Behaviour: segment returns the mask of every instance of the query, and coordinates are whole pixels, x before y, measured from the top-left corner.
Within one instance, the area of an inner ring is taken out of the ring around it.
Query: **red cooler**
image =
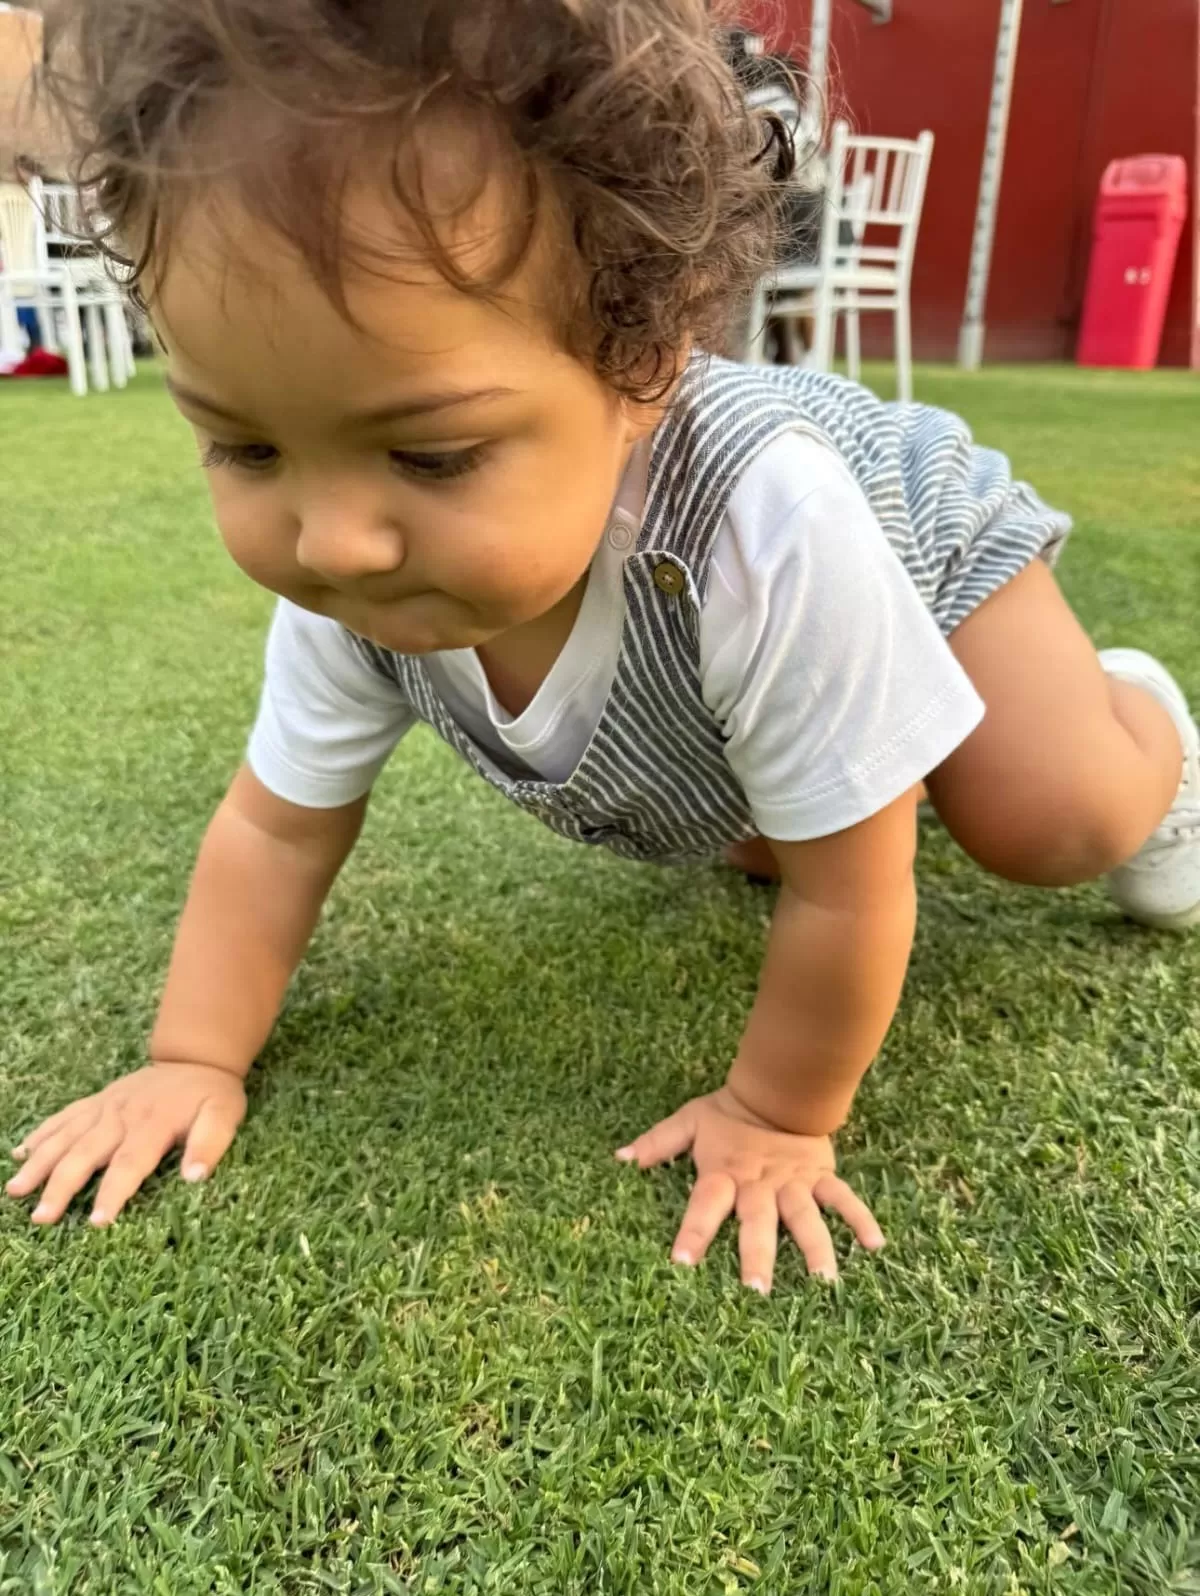
[[[1149,155],[1111,162],[1104,175],[1095,216],[1093,247],[1077,359],[1084,366],[1151,369],[1157,362],[1180,238],[1187,211],[1187,166],[1182,157]]]

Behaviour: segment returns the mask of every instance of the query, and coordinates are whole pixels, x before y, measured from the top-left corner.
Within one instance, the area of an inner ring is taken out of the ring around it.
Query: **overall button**
[[[615,549],[622,552],[631,548],[635,540],[635,530],[628,519],[622,515],[615,516],[609,527],[607,534],[610,545]]]
[[[676,566],[664,561],[658,564],[654,569],[653,578],[656,585],[663,593],[673,597],[677,595],[684,589],[684,577],[682,573]]]

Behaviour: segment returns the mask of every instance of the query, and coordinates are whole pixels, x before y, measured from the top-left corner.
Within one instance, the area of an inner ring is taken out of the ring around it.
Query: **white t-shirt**
[[[858,484],[837,454],[803,433],[787,433],[769,444],[752,461],[735,488],[714,545],[699,637],[701,694],[726,736],[726,754],[762,834],[785,842],[828,836],[878,812],[940,764],[981,721],[983,705],[888,543]],[[339,624],[281,600],[271,624],[261,705],[248,747],[249,764],[264,785],[287,800],[315,808],[342,805],[367,792],[414,718],[398,689],[371,671]],[[645,498],[646,448],[634,452],[598,550],[574,630],[531,704],[514,718],[495,700],[474,649],[427,655],[426,667],[448,710],[484,750],[515,757],[543,779],[561,784],[573,773],[601,718],[616,670],[625,615],[622,563],[636,543]]]

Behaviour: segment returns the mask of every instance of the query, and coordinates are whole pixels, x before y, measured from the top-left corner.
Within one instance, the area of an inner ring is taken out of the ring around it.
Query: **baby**
[[[10,1194],[40,1193],[33,1220],[51,1224],[101,1169],[92,1223],[108,1225],[173,1145],[187,1181],[205,1180],[228,1149],[246,1109],[244,1079],[269,1033],[332,883],[358,836],[373,782],[409,728],[425,721],[505,797],[564,836],[640,861],[720,858],[781,881],[757,996],[726,1080],[616,1152],[644,1168],[690,1151],[697,1174],[672,1257],[693,1266],[736,1212],[743,1282],[770,1291],[781,1219],[814,1274],[838,1267],[822,1209],[838,1213],[867,1249],[884,1243],[871,1211],[836,1174],[833,1140],[898,1006],[914,933],[916,809],[923,788],[955,840],[989,872],[1050,888],[1107,876],[1119,907],[1148,924],[1179,929],[1200,921],[1200,738],[1177,685],[1153,658],[1125,648],[1097,655],[1056,586],[1051,568],[1070,527],[949,414],[889,404],[838,378],[710,358],[773,256],[788,140],[741,103],[703,0],[66,0],[50,55],[49,85],[86,140],[82,170],[132,267],[164,351],[169,393],[195,433],[224,544],[247,575],[277,595],[260,708],[245,758],[203,839],[144,1068],[54,1115],[25,1138]]]

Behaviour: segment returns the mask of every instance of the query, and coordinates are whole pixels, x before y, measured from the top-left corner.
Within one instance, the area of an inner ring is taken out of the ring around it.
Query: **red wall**
[[[987,317],[989,359],[1066,358],[1073,352],[1087,270],[1092,211],[1101,173],[1110,158],[1135,153],[1182,153],[1196,174],[1200,134],[1200,0],[1026,0]],[[894,19],[881,27],[853,0],[834,0],[832,110],[845,112],[862,130],[908,136],[930,126],[938,137],[914,280],[914,322],[919,352],[926,358],[953,358],[963,307],[1000,8],[999,0],[894,0]],[[1193,212],[1181,251],[1163,345],[1165,363],[1200,362],[1195,274],[1197,215]],[[805,55],[811,0],[782,0],[786,22],[774,32],[800,61]],[[748,3],[758,25],[780,17],[778,0]]]

